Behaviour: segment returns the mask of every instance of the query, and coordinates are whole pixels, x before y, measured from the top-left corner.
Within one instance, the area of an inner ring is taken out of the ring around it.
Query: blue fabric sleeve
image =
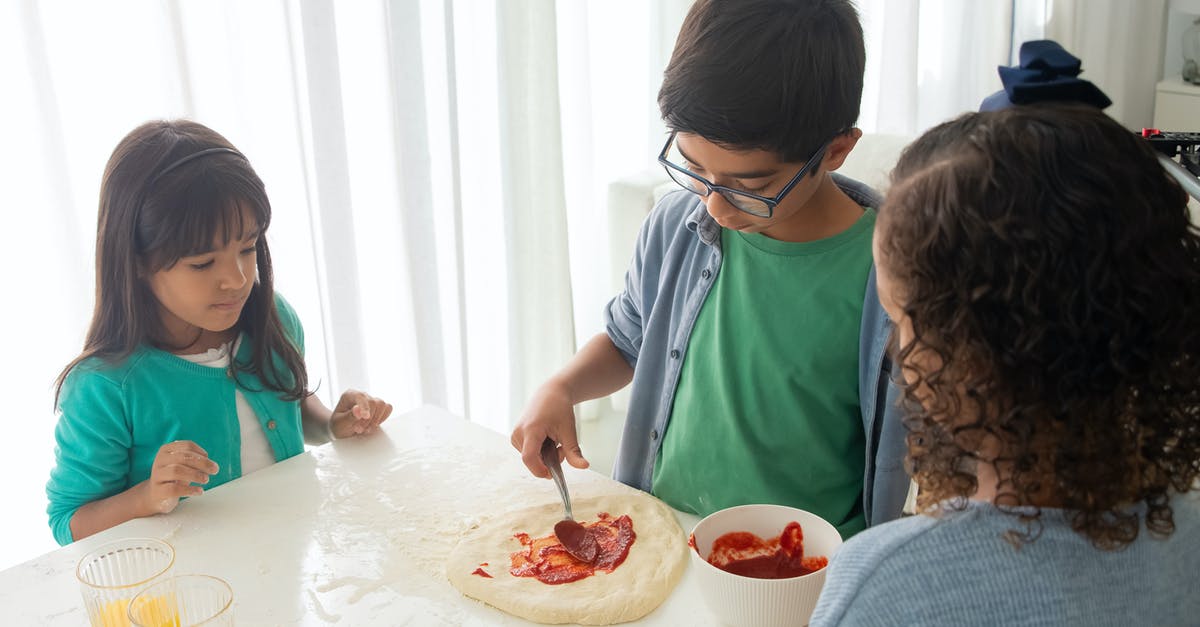
[[[605,331],[615,346],[631,367],[635,367],[641,347],[643,334],[642,283],[644,277],[646,252],[655,211],[644,221],[640,230],[633,257],[625,276],[625,289],[609,302],[604,311]]]
[[[72,371],[62,387],[60,402],[60,415],[55,432],[55,464],[46,487],[49,523],[56,541],[62,546],[73,542],[69,521],[80,506],[118,493],[126,489],[130,470],[131,428],[120,384],[82,364]]]

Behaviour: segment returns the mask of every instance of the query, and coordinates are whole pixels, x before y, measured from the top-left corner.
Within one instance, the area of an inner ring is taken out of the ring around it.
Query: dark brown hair
[[[854,5],[847,0],[697,0],[684,20],[657,99],[663,119],[671,130],[693,133],[721,146],[742,149],[761,149],[776,153],[787,163],[807,160],[825,141],[850,128],[859,117],[865,58],[862,29]]]
[[[1030,505],[1034,494],[1048,495],[1067,512],[1073,528],[1100,549],[1118,549],[1136,539],[1142,515],[1150,532],[1163,537],[1175,530],[1169,495],[1190,490],[1200,474],[1200,238],[1190,223],[1185,193],[1163,169],[1149,145],[1098,110],[1082,105],[1029,105],[993,112],[968,114],[932,129],[904,151],[893,173],[893,185],[879,213],[879,264],[896,286],[898,305],[912,324],[914,338],[896,356],[914,379],[904,388],[909,405],[909,458],[924,510],[971,495],[978,485],[971,469],[981,437],[1000,443],[994,462],[1003,468],[996,505]],[[1036,538],[1040,509],[1034,508],[1018,541]]]
[[[236,324],[253,345],[250,363],[230,362],[235,377],[241,372],[254,374],[270,389],[278,391],[291,401],[307,396],[307,372],[297,346],[285,334],[274,302],[273,273],[266,235],[272,212],[263,184],[247,160],[220,134],[194,121],[151,121],[133,130],[120,141],[107,163],[101,184],[96,245],[96,280],[95,307],[82,353],[64,368],[57,379],[55,405],[67,375],[79,364],[94,357],[111,364],[122,362],[141,344],[159,345],[165,337],[157,301],[143,277],[174,265],[181,258],[209,251],[219,235],[225,243],[257,230],[257,280]],[[225,149],[170,167],[184,157],[213,148]],[[243,224],[242,206],[251,211],[256,224]]]

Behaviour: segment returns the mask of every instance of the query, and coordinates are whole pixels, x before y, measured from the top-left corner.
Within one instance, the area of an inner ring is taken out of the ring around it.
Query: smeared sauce
[[[631,519],[627,514],[614,518],[607,513],[599,513],[597,521],[581,523],[596,540],[599,548],[595,561],[591,563],[583,562],[570,555],[553,534],[535,539],[524,533],[519,533],[514,536],[522,545],[522,549],[510,555],[511,565],[510,574],[517,577],[534,577],[544,583],[554,585],[568,583],[588,577],[599,571],[612,572],[624,562],[636,537]]]
[[[737,575],[765,579],[778,579],[795,577],[809,574],[827,566],[828,558],[823,556],[807,557],[803,555],[803,534],[799,523],[793,521],[786,525],[780,536],[765,540],[750,532],[732,532],[722,535],[713,542],[712,549],[707,561],[718,568]],[[689,539],[689,545],[696,551],[694,537]]]
[[[483,570],[482,566],[475,569],[471,574],[476,575],[487,578],[494,578],[490,574]]]

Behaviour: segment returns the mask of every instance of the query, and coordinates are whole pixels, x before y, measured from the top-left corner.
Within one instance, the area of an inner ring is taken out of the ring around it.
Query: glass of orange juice
[[[201,574],[188,574],[164,578],[145,588],[133,598],[128,607],[130,623],[136,627],[190,627],[198,625],[209,627],[233,626],[233,592],[228,583],[220,578]]]
[[[147,587],[172,575],[175,559],[175,552],[172,546],[164,541],[152,538],[128,538],[107,543],[98,547],[84,556],[78,564],[76,573],[81,587],[81,592],[91,625],[95,627],[126,627],[130,625],[127,608],[132,598]]]

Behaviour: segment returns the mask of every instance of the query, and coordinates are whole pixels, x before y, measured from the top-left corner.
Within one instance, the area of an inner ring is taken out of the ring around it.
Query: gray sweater
[[[914,516],[869,529],[848,541],[832,560],[826,583],[810,624],[814,626],[839,625],[1200,625],[1200,495],[1194,492],[1172,500],[1176,531],[1164,540],[1152,537],[1143,526],[1134,543],[1114,553],[1093,548],[1086,538],[1072,531],[1062,510],[1042,510],[1044,527],[1038,540],[1016,549],[1000,536],[1020,525],[1016,518],[987,503],[971,502],[965,510],[938,517]]]

